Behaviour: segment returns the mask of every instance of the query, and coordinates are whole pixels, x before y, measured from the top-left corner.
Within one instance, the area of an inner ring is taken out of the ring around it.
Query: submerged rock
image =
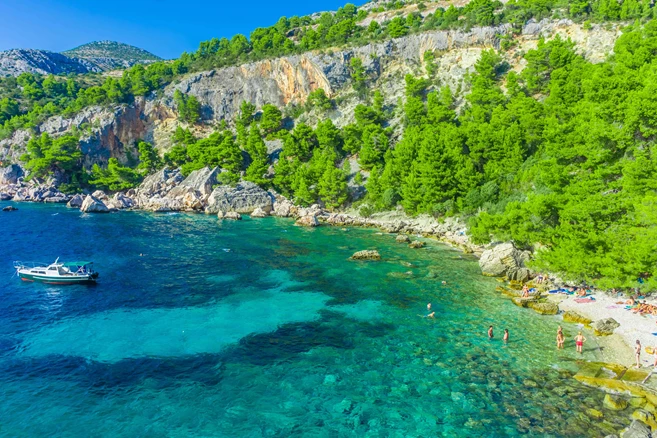
[[[410,241],[410,237],[407,235],[403,234],[399,234],[396,238],[396,242],[401,243],[409,243]]]
[[[108,207],[100,200],[89,194],[85,199],[80,209],[82,212],[89,213],[110,213]]]
[[[626,399],[614,394],[606,394],[603,401],[603,406],[609,409],[618,411],[626,409],[628,406],[628,402]]]
[[[420,241],[414,241],[408,245],[410,246],[408,247],[415,249],[419,249],[424,247],[425,245],[425,243]]]
[[[529,302],[528,307],[532,309],[538,313],[544,315],[555,315],[559,313],[559,308],[557,304],[549,302]]]
[[[7,206],[3,208],[2,211],[7,212],[15,211],[19,210],[15,207],[11,206]]]
[[[351,259],[356,260],[379,260],[382,258],[381,257],[378,251],[374,250],[364,250],[354,253],[351,258]]]
[[[228,212],[232,211],[244,214],[248,214],[259,208],[268,212],[272,211],[273,202],[270,194],[252,182],[244,181],[239,183],[235,187],[229,186],[220,186],[213,190],[208,200],[208,205],[205,211],[209,214],[213,214],[221,212]]]
[[[518,297],[514,297],[513,299],[512,297],[512,301],[516,306],[527,308],[532,303],[538,300],[537,299],[537,298],[532,297],[526,298]]]
[[[235,212],[219,212],[217,215],[218,219],[239,220],[243,219],[242,218],[242,217],[239,213]]]
[[[606,318],[599,320],[595,321],[592,325],[594,332],[597,336],[604,336],[613,334],[614,330],[620,326],[620,324],[612,318]]]
[[[576,312],[572,311],[566,311],[563,315],[563,320],[567,322],[579,323],[580,324],[589,325],[592,321]]]

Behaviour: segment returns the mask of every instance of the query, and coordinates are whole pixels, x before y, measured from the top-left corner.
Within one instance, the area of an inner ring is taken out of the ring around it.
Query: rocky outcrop
[[[374,250],[365,250],[354,253],[351,258],[353,260],[381,260],[381,257],[378,251]]]
[[[23,169],[19,165],[13,164],[6,167],[0,169],[0,186],[12,184],[16,184],[20,181],[18,180],[24,176]]]
[[[532,309],[538,313],[544,315],[555,315],[559,313],[559,308],[556,303],[548,302],[528,302],[528,307]]]
[[[82,207],[83,201],[84,203],[85,198],[83,195],[77,194],[71,198],[67,204],[67,207],[72,208],[78,208]]]
[[[529,279],[529,270],[525,267],[525,263],[530,260],[530,253],[527,251],[519,251],[511,242],[497,245],[483,252],[479,261],[479,264],[483,274],[487,276],[503,277],[504,276],[512,280],[523,282]]]
[[[80,209],[83,213],[109,213],[109,209],[100,199],[96,198],[91,195],[87,195]]]
[[[0,76],[18,76],[24,72],[46,75],[54,74],[55,75],[80,74],[94,72],[101,72],[102,70],[90,62],[82,59],[72,58],[62,54],[44,50],[26,49],[14,49],[6,51],[0,52]]]
[[[220,167],[210,168],[206,167],[192,172],[177,186],[166,195],[171,198],[181,197],[188,193],[197,193],[201,198],[206,199],[211,195],[213,188],[217,183],[217,177],[220,173]]]
[[[563,320],[566,322],[578,323],[579,324],[587,325],[591,324],[591,320],[573,311],[566,311],[563,315]]]
[[[417,249],[424,248],[425,244],[424,242],[415,240],[417,241],[410,242],[409,247],[413,249]]]
[[[316,227],[320,225],[318,220],[316,216],[308,214],[309,215],[302,216],[297,219],[295,223],[296,225],[306,227]]]
[[[179,169],[164,168],[157,172],[148,176],[144,180],[135,192],[136,205],[140,208],[152,211],[171,211],[170,206],[165,210],[159,210],[165,204],[173,206],[177,203],[170,199],[164,199],[169,192],[181,183],[184,179]]]
[[[613,334],[614,330],[620,326],[620,324],[612,318],[606,318],[595,321],[591,326],[594,330],[595,336],[604,336]]]
[[[209,214],[215,214],[219,212],[235,212],[245,214],[253,212],[256,208],[260,208],[265,211],[271,211],[273,206],[273,201],[271,195],[255,184],[247,181],[239,182],[235,187],[229,186],[220,186],[213,190],[208,199],[207,205],[205,212]]]
[[[111,209],[119,210],[128,209],[134,207],[135,203],[133,199],[129,197],[122,193],[116,193],[112,198],[107,201],[107,207]]]

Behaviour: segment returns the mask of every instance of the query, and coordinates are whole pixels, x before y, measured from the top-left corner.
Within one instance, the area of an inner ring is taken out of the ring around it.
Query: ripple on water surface
[[[11,259],[92,259],[102,278],[97,287],[60,288],[9,281],[0,301],[0,388],[2,395],[0,432],[4,435],[225,436],[603,436],[624,427],[626,416],[601,409],[602,395],[573,382],[568,371],[576,368],[574,351],[554,351],[557,318],[539,318],[494,294],[495,281],[480,277],[476,261],[440,245],[414,251],[370,230],[326,228],[310,230],[293,227],[289,221],[273,219],[220,222],[207,216],[128,213],[93,216],[59,207],[22,204],[18,213],[2,217],[8,252],[0,253],[0,263],[11,276]],[[376,247],[385,259],[378,263],[348,261],[353,251]],[[497,337],[509,327],[512,342],[490,341],[484,335],[489,324],[495,325]],[[588,407],[604,410],[605,420],[596,420],[585,415]],[[428,301],[436,312],[436,319],[424,318]],[[584,357],[593,359],[595,346],[590,346]],[[575,326],[565,325],[566,333],[574,335]]]

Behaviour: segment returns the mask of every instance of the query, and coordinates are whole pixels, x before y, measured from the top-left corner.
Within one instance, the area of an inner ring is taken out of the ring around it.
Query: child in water
[[[558,328],[556,342],[557,340],[557,348],[559,349],[563,349],[565,340],[562,328],[560,325]]]
[[[583,345],[586,340],[587,339],[583,336],[581,330],[576,337],[574,339],[576,343],[576,351],[581,354],[582,354],[582,351]]]
[[[508,342],[509,338],[509,333],[508,329],[505,329],[504,332],[503,340],[506,344]]]
[[[493,326],[491,325],[488,330],[488,335],[489,339],[493,339],[494,336],[493,331]]]

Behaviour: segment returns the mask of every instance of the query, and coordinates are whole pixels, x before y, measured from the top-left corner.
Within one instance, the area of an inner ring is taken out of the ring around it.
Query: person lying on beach
[[[574,339],[576,343],[576,351],[581,354],[582,354],[582,351],[583,345],[586,340],[587,339],[583,336],[581,330],[576,337]]]
[[[585,297],[587,294],[585,289],[582,288],[577,291],[577,295],[581,297]]]

